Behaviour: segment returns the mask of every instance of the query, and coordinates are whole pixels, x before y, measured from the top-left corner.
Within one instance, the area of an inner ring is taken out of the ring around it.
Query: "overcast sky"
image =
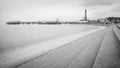
[[[88,18],[91,19],[95,19],[103,17],[114,16],[120,16],[120,0],[0,0],[0,21],[8,21],[15,20],[30,21],[47,20],[56,20],[54,19],[59,18],[61,20],[68,20],[75,21],[81,19],[84,15],[84,10],[87,9],[88,11]]]

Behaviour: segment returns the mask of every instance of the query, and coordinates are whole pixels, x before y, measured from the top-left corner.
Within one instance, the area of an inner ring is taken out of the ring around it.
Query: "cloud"
[[[110,5],[115,4],[120,2],[120,0],[82,0],[83,5],[88,7],[89,5],[89,7],[93,6],[102,5]]]

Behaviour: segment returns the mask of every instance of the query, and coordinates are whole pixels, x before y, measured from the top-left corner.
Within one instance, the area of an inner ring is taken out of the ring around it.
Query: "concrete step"
[[[117,37],[111,27],[107,29],[107,32],[104,39],[103,40],[102,45],[101,43],[101,48],[100,49],[97,57],[94,65],[93,68],[120,68],[120,43]]]
[[[66,68],[92,68],[96,59],[98,53],[101,46],[102,41],[105,35],[105,31],[107,30],[101,30],[103,31],[99,31],[96,36],[96,39],[92,40],[90,44],[83,50],[85,51],[83,51],[78,55],[76,59],[73,59],[75,60],[70,63],[72,64],[68,64],[70,65]]]
[[[119,40],[120,42],[120,28],[119,30],[118,26],[114,26],[113,29],[113,30],[115,34]]]
[[[119,30],[120,28],[120,24],[117,24],[116,26]]]

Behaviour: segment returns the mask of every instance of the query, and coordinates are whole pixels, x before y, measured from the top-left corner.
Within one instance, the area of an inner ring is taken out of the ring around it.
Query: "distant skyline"
[[[25,21],[30,21],[47,20],[56,20],[56,18],[58,18],[63,21],[76,21],[83,18],[84,16],[84,10],[87,9],[88,11],[88,19],[95,19],[103,17],[114,16],[120,16],[120,0],[0,0],[0,24],[3,21],[9,21],[14,20],[12,21],[16,20]]]

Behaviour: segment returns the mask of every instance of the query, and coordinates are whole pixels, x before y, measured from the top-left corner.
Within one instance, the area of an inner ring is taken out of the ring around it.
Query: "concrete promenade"
[[[78,38],[77,37],[79,37],[79,35],[75,35],[74,37],[75,37],[78,39],[73,38],[74,40],[75,41],[71,40],[71,42],[63,44],[63,45],[57,48],[57,47],[46,52],[39,56],[35,57],[28,61],[16,66],[11,66],[11,68],[13,67],[14,68],[120,68],[120,30],[119,28],[120,26],[110,26],[110,27],[103,29],[98,30],[91,32],[88,34],[80,38]],[[5,66],[2,66],[0,67],[5,68]]]
[[[73,42],[68,43],[61,47],[48,52],[33,59],[28,62],[21,65],[16,68],[120,68],[120,29],[118,27],[114,26],[101,30],[86,36]]]
[[[69,33],[72,32],[70,31],[74,32],[76,31],[71,31],[74,30],[74,28],[70,28],[73,26],[69,26],[69,28],[73,29],[71,30],[69,30],[68,33],[68,35],[66,36],[59,37],[55,39],[50,40],[42,42],[42,43],[40,42],[28,45],[25,47],[13,50],[5,53],[4,51],[4,53],[0,55],[0,68],[13,68],[26,62],[34,58],[47,52],[63,46],[64,46],[64,45],[76,40],[88,35],[95,32],[105,28],[106,27],[98,26],[87,26],[79,27],[83,30],[85,31],[81,32],[81,30],[77,32],[79,33],[70,34],[69,36]],[[66,24],[65,26],[59,26],[62,27],[68,28]],[[61,34],[65,33],[64,35],[66,34],[66,32],[65,34],[66,28],[65,31],[63,30],[65,32],[60,31],[62,32]],[[60,29],[59,27],[56,29]],[[88,30],[84,30],[84,28],[86,29]],[[51,27],[55,28],[52,26],[51,26]],[[53,32],[54,34],[54,31]]]

